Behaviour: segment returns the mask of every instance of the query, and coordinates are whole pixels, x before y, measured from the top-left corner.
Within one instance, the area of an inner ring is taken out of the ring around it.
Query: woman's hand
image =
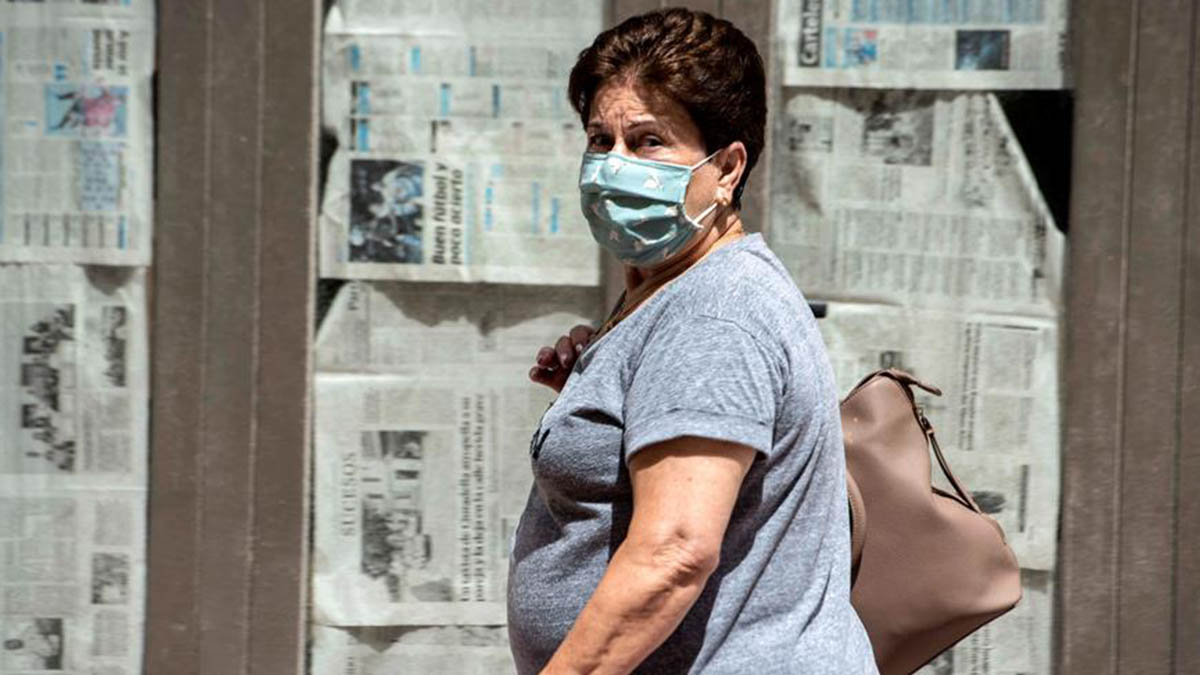
[[[533,382],[550,387],[556,392],[560,392],[570,373],[577,357],[597,330],[589,326],[580,324],[575,326],[565,335],[561,336],[553,347],[543,346],[538,352],[535,359],[535,366],[529,371],[529,377]]]

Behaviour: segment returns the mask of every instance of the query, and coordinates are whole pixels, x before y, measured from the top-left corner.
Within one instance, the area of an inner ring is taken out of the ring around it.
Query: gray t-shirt
[[[641,448],[682,435],[740,442],[758,451],[741,488],[723,543],[719,566],[678,628],[635,672],[649,673],[859,674],[877,673],[868,637],[849,600],[850,546],[844,456],[837,396],[824,344],[805,299],[759,235],[750,235],[720,248],[671,283],[581,354],[559,397],[543,416],[529,448],[535,483],[514,536],[508,583],[509,640],[520,674],[537,673],[553,654],[598,584],[613,553],[626,537],[632,511],[632,492],[627,463]]]

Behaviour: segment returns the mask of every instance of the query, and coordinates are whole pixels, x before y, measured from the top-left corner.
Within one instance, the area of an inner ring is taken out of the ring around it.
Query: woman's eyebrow
[[[644,118],[630,120],[624,126],[623,133],[630,133],[646,129],[651,129],[663,134],[669,134],[669,127],[656,118],[652,117],[642,117]],[[608,126],[600,121],[591,121],[585,127],[586,133],[608,133]]]
[[[648,129],[656,131],[664,135],[669,134],[669,126],[663,124],[655,118],[644,118],[639,120],[632,120],[625,128],[625,133],[631,133],[637,131]]]

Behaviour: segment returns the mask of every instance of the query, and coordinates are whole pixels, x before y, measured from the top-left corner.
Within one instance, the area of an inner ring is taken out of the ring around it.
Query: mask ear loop
[[[684,211],[684,216],[692,227],[697,230],[702,230],[705,226],[701,223],[707,216],[715,210],[718,204],[715,200],[695,218],[690,217]]]
[[[720,148],[715,151],[697,163],[689,167],[689,172],[693,172],[697,169],[710,161],[714,157],[725,148]]]
[[[699,230],[704,228],[702,221],[719,205],[715,199],[710,205],[694,218],[688,215],[685,208],[681,207],[684,217],[694,229]],[[694,173],[695,170],[707,163],[724,148],[719,148],[704,159],[689,168],[689,172]]]

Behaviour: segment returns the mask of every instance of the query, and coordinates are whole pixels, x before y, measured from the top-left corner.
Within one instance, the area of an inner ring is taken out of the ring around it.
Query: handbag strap
[[[934,453],[936,459],[944,475],[951,484],[963,503],[976,512],[983,513],[968,491],[964,488],[952,471],[942,452],[931,424],[925,416],[923,410],[920,406],[914,406],[914,411]]]
[[[937,387],[921,381],[908,372],[894,368],[878,371],[877,374],[889,377],[899,384],[907,396],[912,406],[913,412],[923,432],[943,474],[954,489],[963,504],[977,513],[983,513],[977,504],[952,471],[942,451],[938,442],[932,425],[925,415],[922,407],[916,403],[915,397],[912,391],[914,385],[936,396],[942,396],[941,390]]]
[[[964,505],[978,513],[982,511],[954,474],[942,452],[931,424],[924,414],[922,407],[917,404],[911,387],[916,386],[936,396],[941,396],[942,392],[938,387],[924,382],[907,372],[896,368],[889,368],[873,372],[864,377],[847,395],[844,400],[848,399],[875,377],[886,377],[896,382],[909,399],[914,414],[920,427],[925,435],[942,472]]]

